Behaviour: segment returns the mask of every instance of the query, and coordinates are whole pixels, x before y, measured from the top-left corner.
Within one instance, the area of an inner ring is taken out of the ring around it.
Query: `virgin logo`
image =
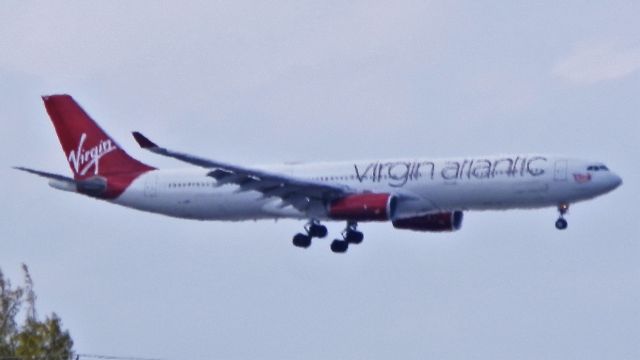
[[[85,175],[90,168],[94,166],[94,174],[99,174],[99,160],[105,155],[112,151],[116,150],[117,148],[111,139],[102,140],[95,146],[88,149],[83,148],[87,135],[83,133],[78,144],[77,150],[72,150],[68,156],[68,160],[74,170],[75,173],[79,175]]]

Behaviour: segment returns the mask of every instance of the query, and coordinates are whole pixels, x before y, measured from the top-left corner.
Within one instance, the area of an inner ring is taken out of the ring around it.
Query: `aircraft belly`
[[[121,205],[141,210],[175,217],[204,220],[245,220],[267,218],[273,216],[263,210],[265,201],[258,192],[248,192],[234,193],[230,187],[191,189],[179,191],[156,191],[151,193],[143,180],[135,183],[117,199],[113,201]]]
[[[444,182],[425,187],[423,191],[424,197],[433,203],[435,207],[444,210],[483,210],[517,208],[531,208],[555,205],[558,201],[551,196],[548,183],[544,180],[526,181],[512,181],[508,180],[494,181],[474,181]]]

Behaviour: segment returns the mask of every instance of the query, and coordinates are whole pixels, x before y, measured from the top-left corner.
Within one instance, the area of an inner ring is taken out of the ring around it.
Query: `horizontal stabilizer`
[[[15,169],[23,171],[43,177],[53,180],[75,184],[76,182],[74,179],[66,176],[51,173],[32,169],[23,167],[12,167]]]
[[[97,176],[83,180],[78,180],[65,176],[23,167],[14,167],[14,169],[20,170],[49,179],[49,185],[57,189],[66,191],[77,192],[91,196],[99,196],[105,192],[107,185],[105,179]]]

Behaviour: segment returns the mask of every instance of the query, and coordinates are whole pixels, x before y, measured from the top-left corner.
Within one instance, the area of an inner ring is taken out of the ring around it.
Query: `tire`
[[[322,225],[315,225],[315,224],[311,226],[309,230],[309,234],[311,237],[322,238],[326,237],[328,232],[326,226]]]
[[[311,244],[311,237],[307,235],[301,233],[297,233],[293,238],[292,242],[294,246],[301,248],[308,248]]]
[[[568,226],[568,225],[567,221],[563,218],[559,218],[556,222],[555,225],[556,229],[561,230],[565,230]]]
[[[331,248],[332,252],[337,253],[344,253],[348,250],[348,246],[349,244],[347,241],[335,239],[331,244]]]
[[[364,236],[362,232],[353,230],[346,232],[345,240],[349,243],[354,244],[360,244],[363,240]]]

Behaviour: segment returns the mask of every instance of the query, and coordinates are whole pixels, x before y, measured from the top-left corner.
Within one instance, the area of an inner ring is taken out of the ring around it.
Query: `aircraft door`
[[[566,160],[558,160],[555,162],[554,171],[554,180],[557,181],[566,181],[567,179],[567,173],[568,161]]]

